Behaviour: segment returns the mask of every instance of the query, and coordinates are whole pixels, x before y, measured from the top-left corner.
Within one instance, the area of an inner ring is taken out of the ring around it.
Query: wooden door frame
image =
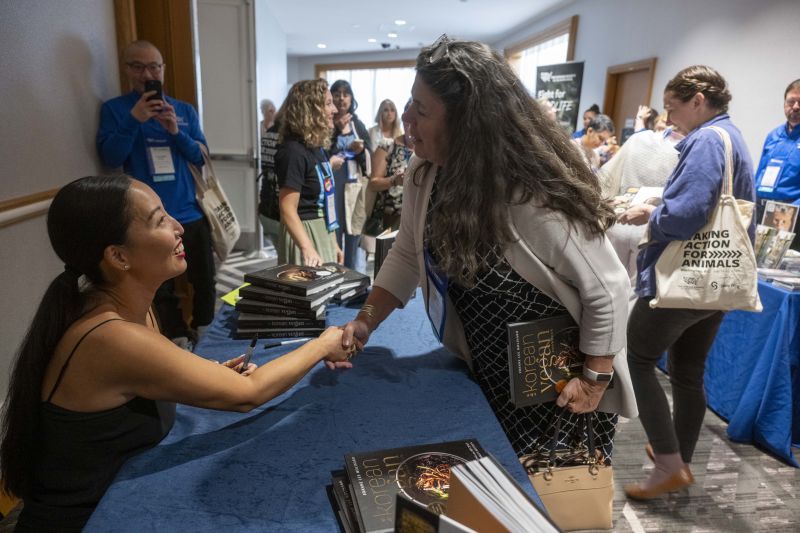
[[[657,58],[653,57],[647,59],[608,67],[606,79],[603,113],[611,117],[616,110],[615,105],[618,81],[619,75],[642,70],[649,70],[649,80],[645,100],[642,104],[649,105],[652,93]]]

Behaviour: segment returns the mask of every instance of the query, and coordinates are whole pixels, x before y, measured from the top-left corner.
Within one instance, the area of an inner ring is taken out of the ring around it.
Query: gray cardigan
[[[630,380],[626,356],[626,332],[630,284],[628,276],[607,239],[584,235],[580,229],[570,228],[562,213],[530,203],[509,207],[511,229],[518,240],[506,249],[505,257],[515,271],[534,286],[566,307],[580,327],[580,350],[589,355],[614,355],[615,386],[607,390],[598,407],[600,411],[617,413],[628,418],[636,417],[638,412]],[[406,171],[401,225],[397,238],[381,268],[375,284],[391,293],[404,305],[411,298],[417,287],[421,285],[426,302],[428,297],[423,251],[423,235],[427,208],[435,173],[434,165],[417,186],[413,181],[414,172],[424,161],[414,156]],[[443,340],[444,346],[462,358],[471,366],[471,353],[459,318],[449,297],[447,303],[447,318]]]

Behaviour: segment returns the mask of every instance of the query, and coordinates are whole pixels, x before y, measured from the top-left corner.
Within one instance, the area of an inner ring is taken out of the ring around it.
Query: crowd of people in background
[[[769,133],[755,173],[742,136],[727,113],[731,96],[726,80],[711,67],[693,66],[676,73],[663,91],[665,114],[642,105],[637,114],[634,133],[620,146],[613,121],[594,104],[584,111],[582,128],[571,137],[556,120],[552,105],[532,99],[504,59],[482,43],[442,38],[419,54],[409,102],[381,101],[370,129],[359,119],[357,97],[349,81],[303,80],[293,85],[278,110],[271,100],[262,101],[260,220],[281,262],[315,266],[334,261],[365,273],[369,238],[399,229],[396,242],[366,302],[354,319],[260,368],[243,368],[241,357],[217,366],[186,351],[214,316],[215,268],[208,224],[196,200],[189,165],[202,166],[207,145],[193,106],[160,93],[147,82],[163,81],[164,62],[158,49],[144,40],[130,44],[122,56],[133,91],[103,104],[96,142],[102,160],[130,176],[83,178],[66,185],[54,199],[48,218],[49,238],[66,267],[51,284],[17,359],[5,408],[0,466],[4,487],[26,499],[19,532],[65,524],[81,528],[125,459],[161,441],[174,421],[174,401],[221,410],[250,410],[285,390],[323,359],[332,367],[351,367],[350,358],[389,314],[404,305],[420,286],[438,340],[466,360],[519,456],[534,455],[547,448],[548,430],[562,416],[565,426],[561,446],[581,438],[585,412],[597,436],[602,463],[610,464],[618,415],[640,416],[649,441],[647,449],[656,467],[648,479],[624,489],[631,499],[649,499],[692,485],[691,460],[705,410],[703,365],[724,313],[693,309],[652,309],[647,305],[655,290],[654,265],[669,242],[686,239],[705,224],[722,182],[723,145],[708,126],[723,128],[733,141],[733,195],[748,200],[800,203],[800,79],[791,83],[784,94],[785,122]],[[585,373],[568,381],[557,401],[517,410],[509,397],[506,346],[506,323],[570,313],[578,323]],[[663,186],[663,197],[615,212],[627,187]],[[185,322],[177,303],[173,278],[185,271],[194,290],[190,324]],[[674,399],[672,410],[652,370],[663,352],[668,351]],[[650,245],[640,252],[635,247],[647,228]],[[89,420],[84,414],[98,411],[104,416]]]

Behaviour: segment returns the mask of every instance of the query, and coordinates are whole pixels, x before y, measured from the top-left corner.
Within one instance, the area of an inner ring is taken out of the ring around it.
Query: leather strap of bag
[[[588,464],[590,472],[594,475],[598,472],[597,457],[597,451],[595,447],[595,441],[592,420],[592,412],[581,415],[581,420],[585,425],[586,429],[588,453]],[[556,412],[557,414],[552,426],[552,436],[549,447],[549,453],[547,469],[545,476],[545,480],[552,476],[552,470],[555,466],[556,452],[559,437],[561,433],[563,408],[559,408]]]

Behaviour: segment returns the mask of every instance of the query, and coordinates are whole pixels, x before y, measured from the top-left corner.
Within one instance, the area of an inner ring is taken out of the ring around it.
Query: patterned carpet
[[[638,481],[648,476],[653,466],[645,455],[644,446],[646,439],[639,420],[621,419],[616,437],[614,458],[615,474],[614,531],[625,532],[795,532],[800,531],[800,470],[787,465],[754,447],[729,441],[726,435],[727,424],[708,409],[691,468],[697,482],[686,491],[648,502],[635,502],[626,499],[622,489],[625,484]],[[659,380],[669,393],[670,388],[667,378],[659,372]]]

